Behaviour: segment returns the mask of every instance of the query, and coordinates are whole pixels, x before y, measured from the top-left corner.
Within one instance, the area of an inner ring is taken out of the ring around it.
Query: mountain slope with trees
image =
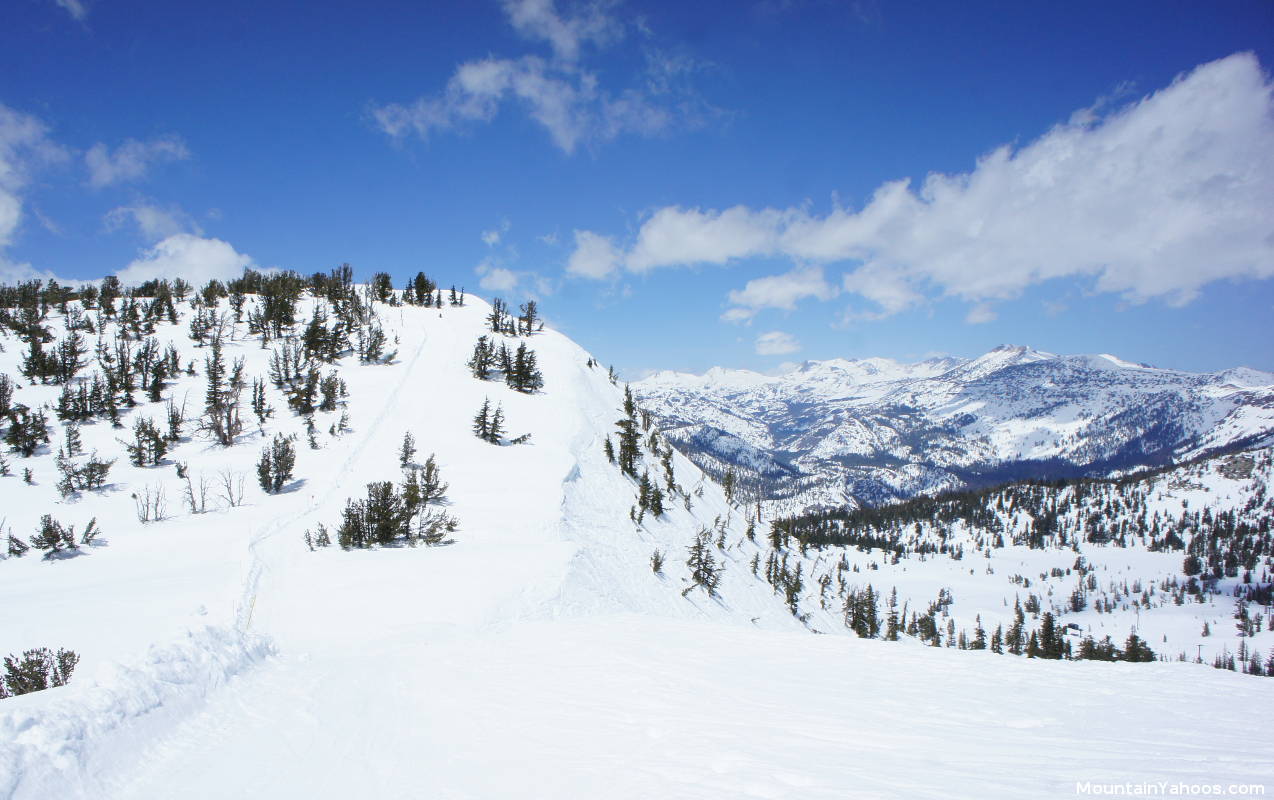
[[[326,274],[247,273],[239,280],[193,288],[176,279],[127,288],[112,280],[76,289],[47,284],[0,288],[0,411],[5,439],[0,603],[8,610],[0,650],[13,654],[15,696],[0,700],[0,797],[313,796],[508,796],[531,785],[551,796],[739,795],[845,796],[870,783],[895,796],[932,796],[954,785],[974,791],[968,772],[950,768],[887,785],[904,760],[952,755],[950,741],[982,742],[982,755],[956,747],[957,756],[1005,764],[1002,797],[1074,778],[1057,760],[1056,735],[1065,732],[1073,759],[1093,756],[1117,740],[1134,749],[1118,774],[1130,778],[1146,771],[1186,780],[1209,774],[1176,754],[1242,755],[1244,766],[1230,777],[1254,780],[1274,768],[1274,760],[1238,732],[1243,710],[1261,701],[1266,682],[1185,664],[1065,664],[922,647],[930,640],[902,629],[897,642],[872,640],[864,584],[855,583],[851,610],[815,595],[828,566],[795,536],[776,542],[733,480],[720,485],[677,452],[648,409],[590,354],[538,321],[538,309],[481,301],[420,274],[403,283],[381,273],[363,285],[344,266]],[[923,736],[877,702],[871,685],[888,677],[904,684],[895,698],[916,712],[999,687],[992,722],[945,715]],[[1202,696],[1223,692],[1232,702],[1213,714],[1203,751],[1194,734],[1130,735],[1123,720],[1160,704],[1166,691],[1181,709],[1204,711]],[[1058,706],[1096,679],[1121,689],[1120,715],[1058,715],[1037,735],[1024,708],[1043,682]],[[843,767],[866,740],[891,742],[891,758],[853,772]],[[955,609],[975,599],[956,586]]]
[[[1023,347],[1001,347],[970,361],[943,357],[911,365],[880,359],[813,361],[774,378],[744,371],[712,370],[702,376],[658,372],[633,387],[676,445],[713,476],[733,470],[749,496],[764,502],[773,516],[848,505],[875,505],[935,491],[991,485],[1014,479],[1098,476],[1185,461],[1200,455],[1268,443],[1274,438],[1274,374],[1239,368],[1203,375],[1134,364],[1109,355],[1054,355]]]

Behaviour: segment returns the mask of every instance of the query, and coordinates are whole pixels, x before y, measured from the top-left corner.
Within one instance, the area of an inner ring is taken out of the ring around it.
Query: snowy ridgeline
[[[717,369],[700,376],[663,372],[634,384],[634,390],[680,448],[714,476],[733,468],[750,496],[761,500],[769,517],[860,503],[876,505],[924,493],[1030,478],[1100,475],[1182,461],[1215,451],[1274,443],[1274,374],[1242,368],[1199,374],[1133,364],[1109,355],[1055,355],[1021,347],[1001,346],[973,360],[943,358],[910,365],[878,359],[814,361],[777,376]]]
[[[900,643],[807,635],[809,630],[850,634],[843,605],[817,580],[848,558],[832,581],[889,592],[917,609],[950,587],[961,628],[1011,615],[1010,591],[1043,593],[1036,579],[1062,551],[997,549],[993,575],[979,553],[899,561],[897,580],[877,580],[873,554],[770,546],[769,533],[674,449],[593,358],[562,336],[503,308],[412,282],[404,294],[379,281],[361,288],[339,272],[319,282],[256,277],[235,287],[117,298],[40,302],[9,294],[0,356],[6,436],[13,434],[0,500],[15,554],[0,563],[0,651],[73,649],[81,659],[68,685],[0,700],[0,797],[425,796],[618,796],[947,796],[949,788],[1009,796],[1084,779],[1268,780],[1274,761],[1237,732],[1238,713],[1269,698],[1265,682],[1184,664],[1066,664],[927,648],[903,632]],[[1148,713],[1166,696],[1213,726],[1201,751],[1194,730],[1129,739],[1123,719]],[[917,757],[950,765],[907,781],[892,776]],[[932,712],[953,697],[982,698],[980,715]],[[1091,714],[1069,703],[1096,682],[1111,688]],[[800,591],[775,575],[782,559],[807,577]],[[1127,632],[1133,611],[1102,615],[1116,637]],[[1116,740],[1133,752],[1116,765],[1104,757]],[[1171,756],[1230,759],[1225,770]],[[1032,588],[1008,582],[1008,557]],[[1155,555],[1126,547],[1130,568]],[[1029,711],[1049,685],[1048,714]],[[879,693],[890,681],[902,685],[887,704]],[[1205,695],[1231,697],[1218,714]],[[934,726],[918,731],[908,722],[924,714]],[[1073,743],[1058,766],[1059,736]]]

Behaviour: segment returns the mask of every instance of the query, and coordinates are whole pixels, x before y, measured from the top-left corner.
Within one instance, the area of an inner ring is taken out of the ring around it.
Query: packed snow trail
[[[1079,782],[1272,783],[1274,757],[1250,724],[1252,711],[1270,706],[1263,682],[1203,667],[1042,662],[887,643],[623,615],[522,625],[439,640],[423,630],[320,655],[281,655],[276,665],[246,675],[201,713],[140,755],[139,768],[103,781],[99,797],[135,800],[160,797],[384,798],[926,798],[1069,797]]]

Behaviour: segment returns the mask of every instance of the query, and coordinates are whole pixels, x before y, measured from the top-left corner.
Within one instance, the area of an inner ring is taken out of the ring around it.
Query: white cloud
[[[684,79],[694,70],[694,63],[684,59],[648,57],[634,85],[623,88],[603,88],[597,73],[579,65],[583,44],[604,46],[623,37],[625,26],[612,12],[613,2],[596,2],[577,6],[573,14],[561,15],[552,0],[506,0],[504,7],[511,25],[526,38],[550,44],[553,58],[530,55],[514,58],[492,56],[459,64],[440,94],[423,96],[413,102],[372,105],[370,117],[382,131],[396,140],[412,134],[426,140],[433,134],[493,120],[507,103],[517,106],[548,133],[552,142],[568,156],[582,145],[609,141],[626,134],[649,136],[662,134],[679,124],[696,127],[709,110]]]
[[[553,281],[533,271],[512,269],[501,265],[499,258],[489,257],[483,259],[473,270],[479,277],[479,288],[488,292],[511,293],[526,299],[540,299],[554,294],[556,288]]]
[[[829,300],[836,296],[838,290],[825,280],[822,267],[810,266],[796,269],[781,275],[767,276],[749,281],[743,289],[731,291],[728,296],[729,302],[734,306],[721,317],[726,321],[737,322],[749,320],[762,309],[770,308],[792,311],[799,301],[808,298]]]
[[[88,9],[82,0],[54,0],[57,5],[68,12],[73,19],[77,21],[82,21],[87,17]]]
[[[135,285],[152,279],[182,277],[193,285],[200,286],[213,279],[224,281],[239,277],[245,269],[254,266],[251,258],[238,252],[228,243],[219,239],[202,237],[187,233],[180,233],[165,238],[146,251],[117,274],[125,285]]]
[[[998,315],[990,303],[983,302],[976,305],[969,310],[965,319],[966,323],[971,324],[983,324],[991,322],[997,319]]]
[[[741,205],[719,212],[667,207],[658,210],[643,224],[625,262],[629,270],[642,273],[656,267],[675,266],[700,263],[723,264],[730,260],[768,254],[774,251],[777,243],[776,232],[784,215],[772,210],[751,211]]]
[[[0,249],[10,246],[21,222],[23,204],[21,194],[30,179],[30,173],[39,166],[64,160],[67,152],[49,137],[47,126],[37,118],[0,104]]]
[[[842,284],[845,291],[858,295],[870,301],[876,306],[875,310],[851,309],[845,313],[844,321],[863,320],[878,320],[923,304],[927,298],[907,282],[906,278],[876,264],[870,264],[843,275]]]
[[[38,270],[28,263],[16,263],[9,260],[4,251],[14,243],[23,219],[23,191],[29,183],[32,172],[42,166],[63,161],[68,157],[66,150],[49,138],[47,126],[37,118],[0,104],[0,282],[10,283],[34,279],[49,279],[54,277],[50,272]]]
[[[577,230],[573,233],[575,237],[575,248],[566,265],[566,270],[569,274],[596,279],[604,279],[615,273],[620,264],[620,253],[610,238],[587,231]]]
[[[85,162],[89,172],[89,181],[92,186],[99,188],[118,183],[142,178],[152,164],[187,159],[190,154],[181,137],[170,135],[145,142],[129,139],[111,151],[107,145],[100,142],[93,145],[85,155]]]
[[[518,276],[511,270],[499,267],[493,267],[483,274],[479,282],[481,288],[490,291],[513,291],[518,285]]]
[[[489,291],[511,291],[515,289],[519,282],[518,274],[506,268],[495,265],[489,259],[485,259],[474,268],[474,272],[480,277],[479,284],[480,288]]]
[[[557,58],[567,61],[575,61],[579,56],[582,45],[589,43],[603,45],[623,35],[623,25],[607,13],[614,3],[591,3],[576,7],[575,13],[565,16],[558,13],[553,0],[505,0],[503,5],[511,25],[524,37],[534,40],[542,40],[550,44]]]
[[[790,334],[780,331],[771,331],[759,335],[755,342],[755,350],[758,355],[786,355],[799,351],[801,346],[797,339]]]
[[[481,240],[489,247],[494,247],[499,245],[504,235],[507,234],[511,227],[510,221],[507,218],[502,220],[500,224],[494,228],[481,232]]]
[[[644,222],[623,261],[630,271],[782,255],[799,263],[858,263],[842,280],[843,288],[874,303],[875,311],[850,311],[848,318],[881,318],[925,303],[936,296],[956,297],[974,304],[1016,297],[1025,287],[1059,277],[1091,280],[1097,291],[1116,293],[1133,303],[1157,297],[1176,304],[1189,302],[1204,285],[1217,280],[1274,277],[1274,107],[1270,83],[1253,54],[1242,53],[1201,66],[1147,97],[1113,110],[1104,99],[1021,148],[1001,147],[980,158],[971,173],[930,175],[916,188],[906,180],[883,183],[860,211],[838,207],[821,217],[801,208],[659,209]],[[971,320],[986,319],[989,309],[973,310]]]
[[[134,206],[123,206],[112,209],[103,217],[108,230],[116,230],[130,223],[134,224],[145,239],[152,241],[158,241],[182,233],[202,234],[202,230],[194,219],[176,207],[165,209],[154,205],[142,203]]]

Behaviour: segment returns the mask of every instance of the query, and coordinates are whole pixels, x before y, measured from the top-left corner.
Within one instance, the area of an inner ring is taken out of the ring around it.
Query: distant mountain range
[[[882,358],[811,361],[778,376],[715,367],[702,375],[660,371],[632,387],[672,440],[705,470],[719,475],[734,467],[744,491],[763,501],[772,513],[792,513],[816,508],[881,503],[933,490],[989,484],[1013,479],[1100,476],[1274,441],[1274,374],[1245,368],[1198,374],[1132,363],[1110,355],[1056,355],[1021,346],[1001,346],[975,359],[939,358],[908,364]]]

